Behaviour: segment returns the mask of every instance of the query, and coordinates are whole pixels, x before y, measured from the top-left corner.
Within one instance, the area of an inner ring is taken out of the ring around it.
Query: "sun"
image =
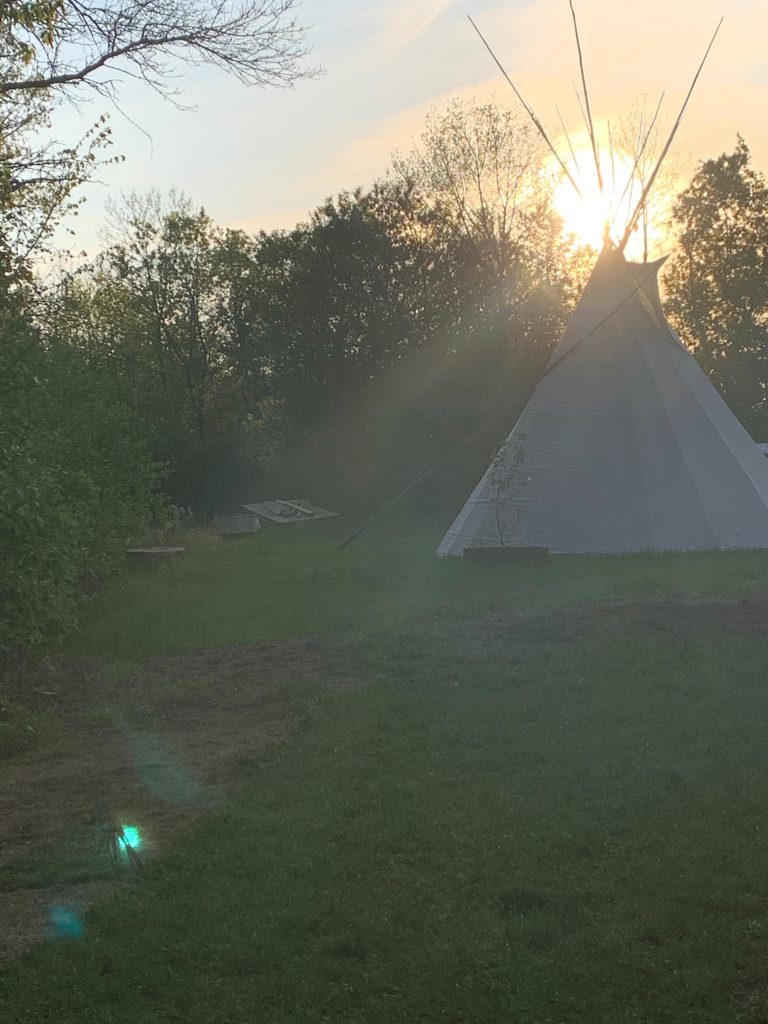
[[[563,222],[564,233],[572,236],[577,244],[588,245],[599,250],[602,246],[606,228],[613,229],[614,219],[610,198],[607,193],[601,193],[596,182],[579,182],[581,197],[575,190],[572,184],[566,178],[562,178],[555,188],[554,197],[554,207]]]
[[[554,208],[563,221],[564,232],[573,238],[575,245],[586,245],[598,250],[602,248],[607,230],[609,236],[615,243],[621,238],[642,192],[642,183],[634,172],[634,165],[628,158],[614,155],[613,159],[601,156],[600,164],[603,183],[602,192],[599,186],[591,148],[581,147],[574,150],[577,172],[570,169],[582,195],[577,193],[573,185],[555,165]],[[642,259],[663,240],[664,233],[658,224],[658,218],[646,217],[636,228],[625,250],[629,258]]]

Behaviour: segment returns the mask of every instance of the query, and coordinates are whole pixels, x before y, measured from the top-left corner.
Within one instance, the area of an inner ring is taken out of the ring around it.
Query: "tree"
[[[87,351],[93,364],[111,366],[121,377],[124,393],[138,417],[152,426],[152,453],[167,469],[165,485],[176,502],[208,512],[216,480],[230,468],[226,453],[244,415],[241,395],[229,365],[231,318],[227,310],[231,278],[237,279],[242,268],[226,255],[237,248],[202,210],[197,210],[181,195],[173,194],[165,201],[157,193],[127,197],[112,207],[107,247],[91,266],[63,285],[45,308],[49,329],[72,346]]]
[[[127,540],[143,529],[151,509],[158,468],[152,455],[173,455],[176,473],[190,468],[207,485],[218,461],[212,425],[227,403],[214,407],[222,368],[223,304],[221,237],[201,211],[172,210],[153,218],[151,210],[134,209],[125,246],[115,246],[102,279],[79,277],[51,299],[32,272],[61,218],[76,205],[75,189],[92,176],[102,147],[109,144],[109,130],[102,118],[80,143],[63,146],[45,142],[51,110],[61,96],[80,97],[83,86],[114,98],[120,75],[137,78],[172,99],[171,79],[180,65],[213,64],[252,86],[285,85],[312,72],[304,67],[303,32],[293,19],[294,0],[6,0],[0,4],[0,563],[0,659],[17,650],[41,649],[75,620],[81,575],[106,571],[119,563]],[[159,448],[163,424],[176,426],[176,447]],[[155,414],[164,400],[173,415],[143,417],[149,406]]]
[[[256,352],[270,352],[271,394],[279,401],[285,430],[294,443],[301,443],[346,401],[367,391],[374,380],[411,348],[424,343],[431,306],[425,292],[426,284],[416,265],[426,245],[417,232],[409,233],[405,210],[408,203],[382,183],[368,192],[343,193],[316,210],[309,221],[292,231],[260,235],[252,254],[258,271],[251,281],[253,289],[250,316],[252,331],[248,342]]]
[[[615,135],[609,124],[611,197],[616,206],[611,212],[615,217],[618,237],[628,227],[632,215],[654,172],[668,133],[663,119],[659,118],[661,100],[654,112],[649,112],[645,96],[620,120]],[[681,175],[680,160],[668,153],[655,177],[655,183],[638,213],[629,244],[630,252],[634,243],[642,242],[641,254],[643,261],[647,261],[657,240],[665,240],[677,183]]]
[[[165,96],[172,96],[171,78],[179,65],[214,65],[250,85],[265,86],[284,85],[313,73],[301,64],[308,51],[303,43],[304,31],[294,20],[295,0],[70,0],[10,0],[0,7],[0,25],[5,41],[5,53],[14,60],[16,74],[5,74],[0,81],[0,96],[21,92],[62,91],[84,84],[103,94],[113,95],[120,75],[140,79]]]
[[[395,159],[394,173],[402,179],[413,181],[425,202],[433,208],[444,234],[452,235],[454,258],[463,268],[458,272],[462,288],[465,329],[471,331],[473,320],[486,333],[490,324],[499,342],[530,348],[531,337],[536,336],[542,356],[559,331],[571,283],[561,221],[554,211],[551,181],[542,173],[542,145],[536,132],[519,113],[492,102],[477,106],[453,99],[443,112],[432,110],[420,140],[408,157]]]
[[[420,140],[407,157],[395,159],[395,170],[403,178],[415,182],[422,192],[461,233],[481,248],[500,273],[506,271],[534,218],[541,151],[538,135],[518,113],[494,103],[474,105],[453,99],[443,111],[433,109],[429,114]]]
[[[295,0],[53,0],[8,0],[0,5],[0,252],[6,285],[28,275],[29,263],[43,251],[58,222],[78,204],[71,199],[77,187],[92,177],[99,151],[109,144],[110,131],[103,116],[81,142],[65,146],[42,142],[56,98],[77,96],[81,85],[115,98],[120,76],[138,78],[168,98],[173,98],[172,80],[180,65],[208,64],[221,68],[248,85],[266,86],[285,85],[316,72],[304,66],[303,30],[294,19]]]
[[[56,228],[64,217],[75,212],[82,202],[76,195],[77,189],[93,175],[95,168],[106,164],[105,150],[111,143],[111,133],[105,117],[101,117],[83,137],[72,145],[62,146],[50,142],[41,146],[37,140],[49,127],[49,115],[45,104],[34,100],[18,105],[20,109],[12,111],[0,102],[0,251],[4,272],[4,299],[9,300],[9,291],[23,284],[29,288],[32,282],[32,266],[50,253]],[[17,300],[24,297],[16,291]]]
[[[108,276],[122,293],[126,308],[131,310],[134,342],[152,350],[165,405],[180,399],[193,436],[200,445],[207,442],[210,395],[213,375],[220,360],[221,331],[218,317],[217,286],[213,255],[221,237],[204,210],[195,211],[183,196],[172,195],[166,207],[158,194],[153,192],[144,197],[132,196],[113,206],[111,243],[101,260]]]
[[[673,221],[678,233],[678,246],[666,276],[668,313],[688,346],[744,425],[757,436],[768,432],[768,404],[765,397],[768,384],[768,180],[750,165],[750,151],[741,137],[734,151],[703,162],[687,188],[681,193],[673,209]]]

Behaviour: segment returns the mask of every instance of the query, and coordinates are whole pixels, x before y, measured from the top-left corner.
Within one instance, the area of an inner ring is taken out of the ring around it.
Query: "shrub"
[[[37,347],[17,370],[7,389],[0,424],[0,655],[37,653],[47,648],[76,623],[81,594],[80,579],[109,572],[123,559],[126,543],[144,528],[150,509],[156,470],[149,456],[146,432],[119,398],[112,381],[77,351]]]

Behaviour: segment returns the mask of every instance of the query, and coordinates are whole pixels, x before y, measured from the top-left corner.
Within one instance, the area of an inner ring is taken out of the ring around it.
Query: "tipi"
[[[521,418],[437,548],[440,556],[460,555],[472,548],[544,547],[555,553],[599,553],[768,547],[768,461],[733,415],[666,320],[661,305],[657,276],[661,263],[631,263],[623,255],[719,30],[718,25],[663,149],[617,245],[610,242],[610,225],[606,226],[605,245],[574,314]],[[520,94],[473,21],[477,32],[579,195],[577,185],[533,111]],[[571,2],[587,121],[600,188],[602,181],[575,11]],[[637,155],[636,167],[648,143],[655,116]]]
[[[544,546],[556,553],[599,553],[768,547],[768,461],[734,416],[666,320],[660,303],[657,275],[661,263],[628,263],[620,249],[607,244],[597,261],[583,295],[543,377],[507,441],[466,502],[438,548],[438,555],[460,555],[470,547]]]
[[[605,245],[569,324],[520,419],[443,538],[437,554],[456,557],[473,548],[545,547],[554,553],[614,553],[768,547],[768,461],[739,423],[665,318],[659,295],[658,272],[663,260],[636,264],[625,259],[624,250],[646,207],[649,193],[674,139],[695,86],[720,29],[721,18],[653,171],[647,178],[618,243],[611,243],[611,224],[605,225]],[[578,195],[584,198],[574,177],[557,152],[536,114],[517,89],[472,18],[472,25]],[[570,0],[580,66],[586,124],[592,147],[598,184],[603,184],[575,11]],[[346,539],[343,547],[446,460],[446,455]],[[632,175],[644,156],[661,103],[639,144]]]

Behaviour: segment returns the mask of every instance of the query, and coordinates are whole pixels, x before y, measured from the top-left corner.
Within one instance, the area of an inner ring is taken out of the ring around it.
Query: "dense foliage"
[[[0,561],[4,570],[0,587],[0,652],[42,647],[73,623],[79,595],[120,560],[127,541],[141,529],[150,512],[154,467],[147,450],[145,432],[119,394],[114,378],[92,370],[79,354],[59,345],[45,348],[34,336],[22,363],[4,379],[0,423]]]
[[[294,0],[256,0],[233,8],[227,3],[199,4],[191,0],[156,0],[102,6],[57,0],[15,0],[0,5],[0,567],[0,659],[49,647],[74,621],[80,592],[97,586],[100,576],[120,561],[127,541],[143,530],[159,499],[154,490],[159,466],[150,447],[162,424],[141,415],[140,382],[130,389],[130,351],[81,345],[66,326],[74,307],[69,292],[53,294],[42,274],[56,227],[78,202],[77,187],[90,178],[110,141],[107,123],[102,118],[79,143],[62,145],[46,140],[55,97],[82,82],[114,95],[114,70],[128,67],[162,92],[173,62],[203,61],[223,67],[252,85],[281,84],[304,75],[302,33],[290,16]]]
[[[768,384],[768,180],[750,165],[750,150],[741,138],[733,152],[702,163],[690,184],[679,197],[672,213],[678,232],[678,246],[666,278],[669,295],[668,311],[683,337],[735,413],[757,440],[768,440],[768,406],[766,391]]]
[[[0,281],[0,592],[0,656],[42,648],[57,638],[73,621],[81,588],[115,564],[128,538],[142,529],[151,503],[154,472],[143,428],[137,425],[132,409],[124,402],[116,375],[91,365],[85,356],[44,330],[40,313],[45,305],[39,282],[33,276],[33,262],[45,253],[57,218],[70,206],[72,193],[92,163],[93,147],[108,140],[100,125],[81,149],[36,151],[33,133],[46,127],[47,110],[36,98],[25,104],[15,99],[0,106],[4,119],[0,125],[0,258],[3,272]]]

